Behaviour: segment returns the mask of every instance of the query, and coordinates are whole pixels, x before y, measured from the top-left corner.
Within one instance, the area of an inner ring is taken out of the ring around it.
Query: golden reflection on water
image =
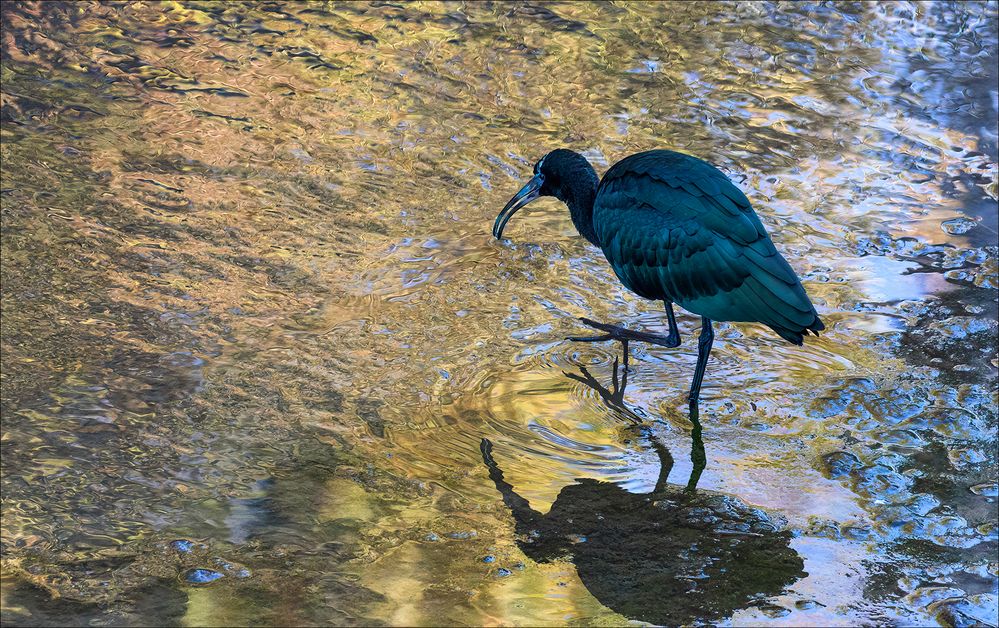
[[[563,207],[541,201],[517,217],[503,243],[490,239],[491,221],[539,156],[559,145],[581,150],[602,170],[629,153],[658,146],[687,151],[717,163],[744,189],[820,309],[829,333],[801,348],[786,346],[756,325],[720,325],[702,397],[706,467],[698,487],[785,517],[808,576],[731,617],[731,623],[804,625],[987,617],[995,504],[967,487],[994,484],[995,368],[995,180],[994,103],[995,29],[984,6],[653,3],[281,4],[137,3],[22,4],[3,8],[3,390],[5,619],[39,614],[49,593],[80,605],[48,606],[54,617],[150,617],[183,623],[618,624],[630,618],[602,605],[580,579],[571,558],[540,564],[526,558],[478,453],[484,436],[503,454],[505,478],[542,513],[579,477],[614,483],[636,494],[652,490],[660,463],[627,418],[641,418],[673,453],[676,477],[690,476],[691,426],[682,397],[694,367],[696,319],[681,315],[681,348],[634,347],[624,410],[574,378],[582,366],[607,387],[620,346],[566,343],[580,315],[653,330],[665,326],[661,309],[624,292],[598,252],[575,235]],[[966,548],[939,576],[910,565],[919,545]],[[181,579],[190,568],[219,568],[222,580],[197,587]],[[968,581],[945,605],[921,590]],[[205,549],[181,555],[169,544],[178,538],[204,542]],[[239,578],[216,561],[249,566],[252,576]]]

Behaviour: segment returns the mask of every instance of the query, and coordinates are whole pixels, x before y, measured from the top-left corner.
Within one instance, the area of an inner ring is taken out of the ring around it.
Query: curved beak
[[[509,201],[496,218],[493,229],[494,238],[501,239],[503,230],[512,216],[519,210],[534,200],[541,196],[541,190],[544,180],[542,174],[537,174]]]

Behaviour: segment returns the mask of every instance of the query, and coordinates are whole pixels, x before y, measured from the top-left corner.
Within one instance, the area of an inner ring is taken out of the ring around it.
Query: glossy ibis
[[[745,195],[720,170],[693,156],[666,150],[653,150],[632,155],[613,165],[600,180],[586,158],[572,150],[556,149],[534,164],[534,176],[507,204],[496,218],[492,234],[499,239],[512,214],[541,196],[554,196],[566,204],[578,233],[601,249],[622,284],[643,298],[664,301],[669,325],[668,336],[635,331],[582,318],[583,323],[602,331],[602,335],[570,338],[577,341],[622,340],[627,355],[627,341],[642,341],[673,348],[679,346],[680,338],[672,307],[674,303],[702,317],[697,363],[689,394],[690,403],[696,403],[713,339],[712,321],[762,322],[788,341],[800,346],[808,330],[817,335],[824,327],[794,271],[776,249]]]

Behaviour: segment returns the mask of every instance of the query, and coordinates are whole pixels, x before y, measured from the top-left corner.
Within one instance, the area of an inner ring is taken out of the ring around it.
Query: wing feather
[[[787,340],[800,344],[803,332],[824,328],[796,274],[774,246],[745,195],[722,172],[696,158],[669,151],[652,151],[631,156],[612,167],[601,182],[594,208],[594,227],[609,262],[625,285],[645,298],[671,300],[691,311],[716,320],[764,322]]]

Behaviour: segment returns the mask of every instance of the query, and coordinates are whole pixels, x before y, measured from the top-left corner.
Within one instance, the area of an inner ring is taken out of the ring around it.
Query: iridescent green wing
[[[800,345],[805,330],[817,331],[824,328],[794,271],[777,251],[745,195],[720,171],[697,158],[669,151],[652,151],[631,156],[615,165],[603,178],[594,207],[594,226],[608,261],[624,284],[645,298],[672,300],[689,310],[716,320],[762,322],[790,341]]]

